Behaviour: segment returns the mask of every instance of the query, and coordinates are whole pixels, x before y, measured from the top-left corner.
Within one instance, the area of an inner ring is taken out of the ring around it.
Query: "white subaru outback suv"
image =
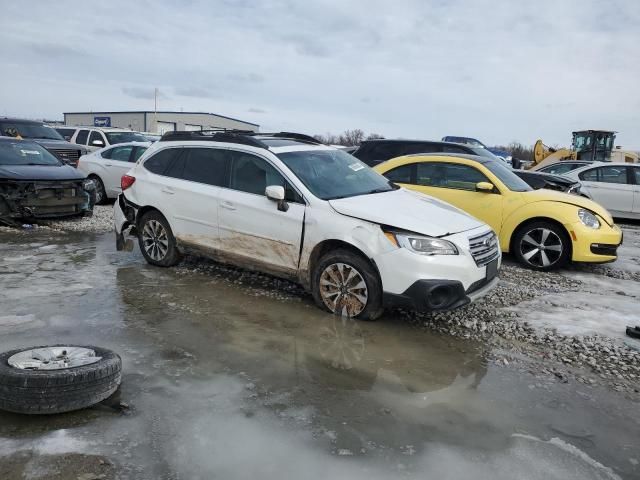
[[[316,303],[323,309],[363,319],[376,319],[386,307],[398,306],[424,311],[450,310],[462,306],[487,294],[496,286],[501,257],[494,232],[485,224],[442,201],[398,187],[350,155],[305,135],[284,132],[272,134],[237,131],[169,132],[149,148],[121,181],[122,192],[114,206],[118,250],[133,246],[127,235],[137,236],[141,252],[150,264],[166,267],[176,264],[185,252],[295,280],[311,292]]]

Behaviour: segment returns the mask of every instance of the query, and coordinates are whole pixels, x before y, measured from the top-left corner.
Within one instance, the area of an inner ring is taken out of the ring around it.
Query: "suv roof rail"
[[[311,136],[303,134],[290,132],[281,132],[271,133],[257,132],[250,130],[229,129],[221,128],[213,128],[211,129],[192,131],[173,131],[164,133],[159,141],[183,141],[187,140],[196,141],[208,140],[213,141],[244,144],[260,148],[268,149],[269,147],[257,137],[268,137],[297,140],[302,142],[321,145],[322,142]]]
[[[250,135],[251,131],[227,129],[221,128],[219,129],[211,129],[195,131],[177,131],[167,132],[163,134],[159,141],[207,141],[205,140],[220,142],[243,144],[260,148],[268,149],[268,146],[262,142],[254,138]]]
[[[282,132],[270,133],[254,132],[253,134],[255,135],[271,137],[282,138],[297,140],[309,143],[318,144],[322,144],[324,143],[309,135],[291,132]]]

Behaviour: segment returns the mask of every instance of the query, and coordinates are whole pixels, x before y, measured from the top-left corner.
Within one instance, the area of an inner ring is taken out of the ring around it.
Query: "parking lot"
[[[323,314],[301,288],[289,282],[191,257],[170,270],[148,266],[136,247],[132,253],[117,252],[111,226],[111,207],[97,207],[94,218],[22,230],[0,229],[0,349],[55,343],[97,344],[117,351],[123,358],[123,383],[115,397],[89,410],[49,417],[28,417],[0,412],[0,479],[24,478],[328,478],[532,478],[582,479],[637,478],[640,473],[639,354],[637,341],[624,337],[624,326],[636,322],[640,286],[640,230],[637,225],[624,226],[625,242],[615,263],[602,266],[576,266],[556,274],[526,271],[506,257],[499,286],[489,297],[458,311],[429,315],[393,310],[374,323]]]

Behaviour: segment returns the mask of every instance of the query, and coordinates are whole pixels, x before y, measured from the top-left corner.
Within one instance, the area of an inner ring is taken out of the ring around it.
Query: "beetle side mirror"
[[[477,183],[476,184],[476,191],[486,193],[492,193],[494,190],[494,186],[492,183],[488,182],[479,182]]]
[[[288,210],[289,206],[285,199],[285,190],[283,186],[274,185],[266,186],[265,193],[266,197],[270,200],[277,202],[278,206],[278,210],[285,212]]]

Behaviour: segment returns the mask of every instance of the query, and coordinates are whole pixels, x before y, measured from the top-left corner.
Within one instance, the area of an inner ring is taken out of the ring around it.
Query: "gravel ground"
[[[113,220],[113,205],[95,205],[92,217],[88,217],[59,220],[41,220],[36,224],[24,224],[22,229],[0,226],[0,231],[13,232],[17,234],[23,233],[33,229],[44,230],[52,230],[62,232],[66,231],[71,232],[103,233],[112,231],[114,227]]]
[[[546,273],[530,271],[507,262],[501,269],[499,287],[482,301],[451,312],[425,314],[399,310],[400,316],[410,322],[445,334],[488,341],[498,347],[494,361],[505,365],[522,360],[522,355],[541,363],[535,373],[563,378],[569,375],[586,384],[606,383],[616,390],[637,394],[640,390],[640,351],[619,341],[602,335],[582,336],[561,335],[551,328],[533,328],[527,321],[522,312],[509,311],[508,307],[545,295],[581,291],[582,282],[571,277],[571,270],[560,273]],[[299,301],[308,295],[298,284],[266,275],[219,264],[198,258],[188,257],[176,270],[183,274],[206,274],[226,283],[241,285],[255,296],[267,296],[285,301]],[[113,228],[112,205],[95,207],[93,217],[63,221],[48,221],[28,228],[97,233],[110,232]],[[608,278],[640,281],[640,272],[622,270],[610,265],[576,266],[573,270],[601,275]]]

